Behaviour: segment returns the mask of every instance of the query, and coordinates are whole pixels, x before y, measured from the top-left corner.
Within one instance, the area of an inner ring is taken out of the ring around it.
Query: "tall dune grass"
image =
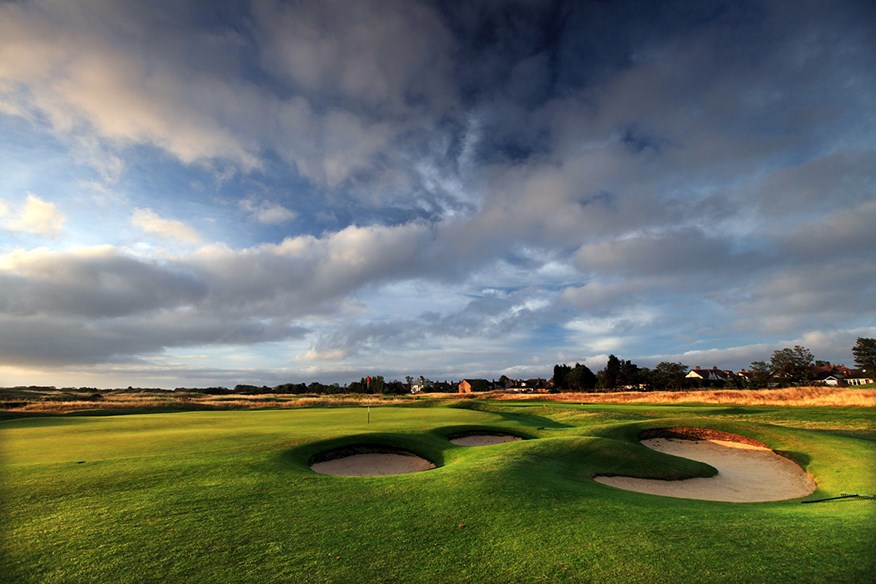
[[[876,407],[876,390],[871,389],[807,386],[765,390],[710,390],[596,393],[569,393],[528,395],[524,396],[503,394],[492,395],[490,399],[536,399],[567,402],[592,403],[630,403],[675,404],[684,403],[783,406]]]
[[[371,406],[413,403],[418,400],[430,401],[445,400],[537,400],[584,403],[645,404],[719,404],[785,406],[876,407],[876,388],[835,388],[823,387],[799,387],[769,390],[711,390],[597,393],[520,394],[495,391],[479,394],[427,394],[418,396],[402,395],[338,394],[334,395],[298,394],[240,395],[207,395],[192,393],[159,392],[155,393],[105,393],[98,400],[89,394],[84,395],[49,393],[28,395],[16,394],[14,399],[0,400],[0,411],[28,414],[52,414],[96,412],[116,412],[198,410]]]
[[[75,399],[40,399],[41,396],[29,399],[0,403],[0,410],[29,414],[61,414],[65,413],[142,411],[187,410],[221,410],[244,409],[323,407],[375,406],[385,404],[411,401],[410,397],[398,396],[394,399],[379,395],[348,394],[334,395],[300,395],[290,394],[276,395],[206,396],[176,395],[167,391],[167,395],[110,394],[99,400]]]

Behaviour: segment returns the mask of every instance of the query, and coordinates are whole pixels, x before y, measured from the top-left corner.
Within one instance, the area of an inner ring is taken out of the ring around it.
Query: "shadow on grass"
[[[492,435],[510,435],[525,440],[536,439],[538,436],[529,432],[521,431],[516,428],[510,428],[492,425],[478,425],[466,424],[464,425],[455,425],[442,427],[431,430],[431,432],[446,440],[469,435],[483,434]]]
[[[721,409],[715,411],[716,414],[721,415],[747,415],[764,414],[769,412],[763,409],[759,409],[743,407],[729,407]]]
[[[568,424],[562,423],[548,417],[526,413],[512,412],[502,406],[490,403],[475,401],[466,401],[453,404],[448,407],[473,410],[486,412],[498,415],[507,421],[530,428],[541,429],[556,429],[571,428],[576,426]]]
[[[311,472],[310,466],[311,462],[330,452],[354,451],[358,448],[362,447],[371,451],[377,451],[381,448],[388,452],[399,451],[406,451],[425,459],[440,467],[445,464],[445,449],[453,446],[440,437],[429,433],[361,433],[304,444],[281,452],[280,457],[286,462],[299,470]]]
[[[795,462],[803,468],[807,468],[811,461],[813,457],[805,453],[796,451],[778,450],[773,450],[778,454]]]

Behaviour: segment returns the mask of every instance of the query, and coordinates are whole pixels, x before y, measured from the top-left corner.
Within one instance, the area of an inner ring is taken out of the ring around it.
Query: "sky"
[[[600,370],[610,353],[648,367],[662,361],[737,369],[799,343],[821,359],[850,364],[856,337],[876,337],[876,8],[872,1],[429,1],[403,0],[249,1],[25,0],[0,3],[0,385],[180,387],[320,381],[346,383],[365,375],[453,380],[465,377],[550,377],[554,363],[581,362]]]

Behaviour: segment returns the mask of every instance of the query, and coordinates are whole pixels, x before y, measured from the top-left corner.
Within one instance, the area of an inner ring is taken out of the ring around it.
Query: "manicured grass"
[[[711,467],[650,451],[635,441],[641,429],[668,426],[701,426],[750,436],[798,460],[818,480],[819,489],[811,498],[849,492],[876,493],[876,449],[872,409],[465,402],[459,407],[372,407],[370,425],[364,408],[228,411],[26,418],[0,422],[0,493],[2,501],[0,580],[15,582],[545,582],[752,582],[867,582],[876,571],[876,501],[857,500],[801,505],[798,500],[773,503],[739,504],[672,499],[616,490],[591,481],[595,472],[666,478],[710,475]],[[314,452],[355,442],[379,442],[415,451],[441,465],[433,471],[389,477],[332,477],[313,473],[306,464]],[[535,439],[481,448],[454,446],[445,439],[450,433],[473,428],[504,430]]]

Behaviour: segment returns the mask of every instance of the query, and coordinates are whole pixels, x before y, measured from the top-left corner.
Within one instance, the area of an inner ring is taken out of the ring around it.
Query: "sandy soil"
[[[495,434],[472,434],[450,439],[450,443],[463,446],[486,446],[522,440],[522,438],[508,434],[497,435]]]
[[[626,477],[595,477],[596,482],[618,488],[645,493],[672,497],[716,501],[739,502],[759,502],[784,500],[806,496],[815,490],[816,485],[800,466],[767,448],[736,442],[717,440],[690,440],[671,438],[654,438],[641,441],[644,445],[658,451],[706,463],[719,470],[718,476],[673,481],[645,479]]]
[[[316,473],[345,476],[383,476],[410,473],[433,469],[435,465],[427,460],[412,454],[388,453],[361,453],[312,464],[311,467]]]

